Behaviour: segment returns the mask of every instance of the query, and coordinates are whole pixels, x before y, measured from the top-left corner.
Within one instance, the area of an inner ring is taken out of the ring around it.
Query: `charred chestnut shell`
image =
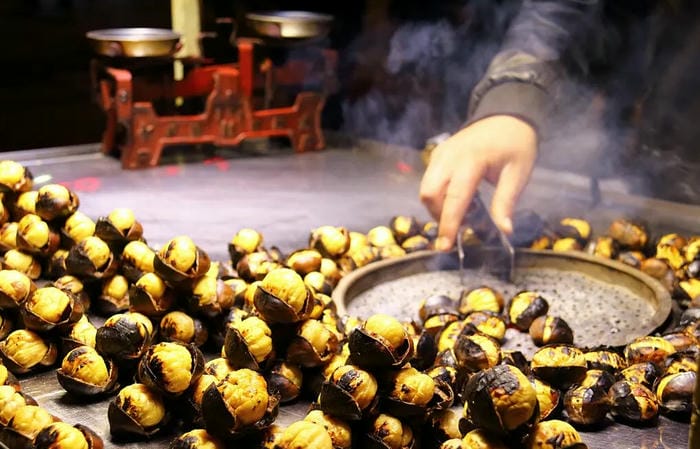
[[[485,335],[473,334],[475,335],[466,335],[460,334],[454,347],[454,351],[459,368],[470,372],[475,372],[496,366],[500,361],[500,346],[496,340]]]
[[[693,394],[696,382],[697,373],[690,371],[667,375],[661,378],[655,388],[656,394],[661,408],[664,413],[682,416],[686,416],[691,412],[693,405]]]
[[[153,273],[146,273],[140,278],[129,288],[128,295],[131,310],[135,312],[141,313],[149,317],[160,318],[173,307],[175,300],[173,292],[157,274]]]
[[[655,394],[647,388],[640,384],[631,383],[623,380],[616,383],[609,389],[609,397],[613,416],[625,422],[640,423],[652,421],[658,416],[659,408],[659,404]]]
[[[361,442],[361,447],[365,447],[369,449],[391,449],[399,447],[402,449],[411,449],[415,447],[416,443],[412,429],[408,424],[391,415],[382,413],[375,418]]]
[[[56,371],[58,382],[67,392],[79,396],[89,397],[112,393],[118,388],[117,378],[119,373],[117,367],[110,359],[104,359],[92,348],[88,346],[82,346],[68,352],[64,358],[60,368]]]
[[[631,365],[621,371],[619,375],[620,380],[626,380],[632,383],[639,383],[651,389],[655,385],[661,374],[660,368],[656,365],[650,362],[643,362]]]
[[[594,426],[602,423],[606,415],[610,408],[607,393],[606,391],[595,387],[575,386],[566,392],[564,399],[564,407],[569,421],[577,425],[584,426]]]
[[[383,398],[382,407],[389,413],[397,417],[408,419],[426,416],[436,411],[448,409],[453,404],[454,398],[454,391],[449,385],[438,378],[434,378],[427,374],[422,373],[411,367],[406,367],[391,375],[391,392]]]
[[[39,188],[36,204],[36,214],[46,221],[51,221],[58,218],[67,217],[74,213],[79,208],[79,199],[77,195],[69,189],[59,184],[48,184]]]
[[[172,239],[163,246],[156,254],[154,261],[154,270],[160,277],[173,286],[176,287],[203,275],[210,269],[210,257],[188,237],[184,236],[180,236]]]
[[[505,321],[500,314],[490,312],[482,311],[480,312],[474,312],[468,315],[463,321],[467,326],[472,326],[480,333],[496,339],[499,343],[504,341],[507,327]]]
[[[175,342],[164,342],[150,346],[141,358],[138,367],[137,377],[139,381],[150,388],[158,391],[165,396],[176,397],[184,393],[201,376],[204,366],[204,357],[202,353],[196,346]]]
[[[457,302],[447,295],[437,294],[436,295],[432,295],[422,300],[419,306],[419,317],[422,323],[424,322],[429,318],[433,316],[447,313],[457,315]]]
[[[170,416],[160,395],[143,384],[136,383],[124,387],[108,405],[108,419],[110,426],[110,432],[112,436],[118,439],[138,437],[149,438],[156,434],[166,426],[169,421]]]
[[[211,275],[207,275],[194,280],[191,295],[186,297],[187,306],[190,313],[200,315],[211,318],[217,317],[231,308],[235,302],[235,294],[231,286],[224,281]]]
[[[477,427],[482,428],[497,435],[519,438],[531,431],[539,415],[536,391],[526,376],[518,369],[509,365],[499,365],[495,367],[481,371],[470,378],[466,384],[463,393],[467,420]]]
[[[612,386],[615,382],[615,378],[610,372],[596,369],[592,369],[587,371],[585,376],[580,382],[581,386],[597,388],[604,391],[608,391]]]
[[[627,364],[624,358],[616,352],[611,351],[609,350],[601,349],[587,352],[583,355],[586,360],[589,369],[598,369],[605,370],[612,373],[616,373],[627,367]]]
[[[642,362],[651,362],[659,366],[663,366],[666,358],[676,351],[673,345],[661,337],[649,336],[645,336],[636,339],[625,347],[624,354],[629,365]]]
[[[301,393],[303,382],[303,371],[296,365],[282,361],[277,361],[271,368],[267,377],[270,389],[279,393],[281,403],[285,403],[293,401],[297,399]]]
[[[96,338],[96,348],[98,352],[104,356],[114,358],[120,360],[132,360],[140,358],[152,341],[153,335],[153,329],[151,321],[144,315],[134,312],[126,312],[126,313],[114,315],[106,320],[104,325],[97,329]]]
[[[411,237],[421,234],[421,227],[417,219],[412,216],[407,216],[400,215],[392,217],[389,226],[398,242],[401,243]]]
[[[204,448],[213,449],[225,449],[225,444],[214,436],[210,434],[204,429],[193,429],[183,434],[172,440],[169,446],[169,449],[200,449]]]
[[[545,420],[556,412],[561,402],[561,391],[534,377],[530,379],[532,384],[535,389],[538,403],[539,415],[539,421]]]
[[[17,248],[28,253],[44,256],[48,256],[57,250],[60,244],[60,235],[49,227],[48,223],[44,222],[38,215],[28,214],[21,218],[18,222],[18,226],[16,240]]]
[[[423,329],[419,335],[413,338],[414,354],[409,361],[411,365],[420,370],[424,370],[427,369],[433,365],[437,355],[437,344],[433,336]]]
[[[210,385],[204,393],[202,400],[202,413],[207,431],[223,439],[237,439],[253,434],[257,434],[272,425],[277,416],[279,404],[279,397],[277,392],[268,392],[268,385],[262,375],[247,369],[234,371],[217,383]],[[253,392],[260,397],[253,402],[249,396]]]

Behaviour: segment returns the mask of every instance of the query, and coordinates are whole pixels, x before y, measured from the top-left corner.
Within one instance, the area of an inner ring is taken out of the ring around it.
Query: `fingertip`
[[[449,237],[445,236],[439,236],[435,242],[435,246],[436,250],[445,252],[450,250],[452,247],[453,243],[451,239]]]

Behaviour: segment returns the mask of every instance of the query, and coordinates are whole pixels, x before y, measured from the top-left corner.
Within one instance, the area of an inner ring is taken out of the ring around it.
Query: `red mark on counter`
[[[413,171],[412,167],[408,164],[402,161],[398,161],[396,165],[397,168],[399,172],[404,173],[410,173]]]
[[[220,171],[226,171],[229,169],[229,165],[228,161],[219,156],[215,156],[215,157],[210,158],[203,161],[204,165],[213,165]]]
[[[172,165],[171,166],[167,166],[165,169],[166,175],[171,176],[175,176],[179,175],[181,171],[181,166]]]
[[[62,185],[73,191],[78,192],[95,192],[101,188],[101,179],[96,177],[84,177],[69,181],[59,182],[58,184]]]

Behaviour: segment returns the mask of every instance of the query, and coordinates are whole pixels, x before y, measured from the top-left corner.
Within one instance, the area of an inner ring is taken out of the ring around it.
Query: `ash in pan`
[[[570,325],[574,332],[575,344],[581,347],[592,347],[600,345],[622,345],[631,339],[628,335],[639,336],[639,329],[647,325],[655,311],[654,306],[624,288],[605,283],[583,274],[543,268],[528,270],[518,274],[513,284],[507,283],[487,274],[471,270],[465,271],[465,286],[460,285],[458,271],[437,271],[411,275],[377,285],[363,292],[348,302],[347,309],[349,314],[365,318],[374,313],[386,313],[406,321],[418,320],[418,308],[421,300],[433,294],[444,294],[457,299],[462,291],[485,285],[492,287],[502,293],[506,301],[519,291],[528,289],[540,293],[550,304],[549,314],[561,317]],[[517,349],[527,353],[534,352],[535,348],[528,334],[509,329],[506,335],[507,340],[504,348]]]

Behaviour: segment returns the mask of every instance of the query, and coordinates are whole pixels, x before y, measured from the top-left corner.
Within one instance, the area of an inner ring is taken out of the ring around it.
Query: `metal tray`
[[[152,28],[115,28],[90,31],[85,34],[93,49],[97,54],[110,57],[157,57],[170,56],[178,50],[181,34],[168,29]]]
[[[333,18],[329,15],[303,11],[271,11],[267,12],[248,13],[245,17],[248,24],[256,33],[267,38],[299,40],[320,39],[324,37],[329,33]]]
[[[462,290],[488,284],[497,289],[507,298],[524,289],[539,291],[550,303],[550,313],[564,318],[574,331],[575,344],[585,348],[603,345],[622,346],[639,336],[648,335],[664,324],[672,309],[672,301],[668,292],[654,279],[635,269],[620,263],[577,252],[562,253],[548,251],[516,250],[515,276],[513,284],[502,281],[503,265],[495,248],[474,247],[467,252],[465,263],[465,286],[459,284],[457,253],[443,253],[431,251],[418,252],[399,259],[382,261],[359,269],[343,278],[332,294],[340,313],[366,317],[374,313],[386,313],[407,320],[417,319],[418,302],[429,295],[439,293],[458,298]],[[529,336],[509,328],[506,347],[523,350],[526,354],[536,350]]]

